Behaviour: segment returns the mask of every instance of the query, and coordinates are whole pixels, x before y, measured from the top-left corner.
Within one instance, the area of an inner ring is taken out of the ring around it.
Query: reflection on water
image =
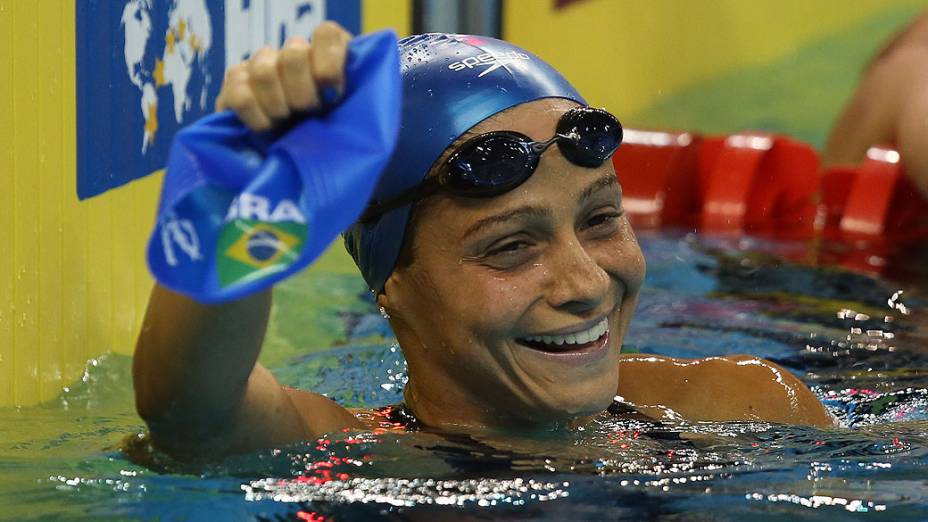
[[[912,283],[894,283],[840,271],[785,264],[752,245],[753,250],[664,235],[641,238],[649,261],[648,283],[626,345],[631,350],[692,357],[729,353],[748,353],[774,359],[810,383],[843,427],[825,430],[756,423],[659,423],[606,414],[575,430],[532,437],[447,436],[406,431],[384,419],[380,429],[366,432],[343,432],[300,444],[232,458],[210,466],[185,466],[149,450],[132,407],[129,357],[107,356],[91,362],[83,380],[49,405],[21,410],[0,410],[0,518],[150,518],[296,520],[364,520],[376,517],[407,519],[665,519],[669,520],[830,519],[852,512],[889,520],[922,519],[928,507],[928,391],[924,289]],[[320,391],[350,407],[378,406],[399,403],[406,367],[382,318],[354,281],[311,275],[319,280],[292,283],[360,294],[345,316],[343,302],[313,313],[341,329],[327,332],[325,339],[341,338],[340,346],[295,357],[283,349],[272,366],[283,382]],[[135,464],[118,448],[126,436],[133,442]]]

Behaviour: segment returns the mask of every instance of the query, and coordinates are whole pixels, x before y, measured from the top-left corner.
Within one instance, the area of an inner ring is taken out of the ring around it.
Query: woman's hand
[[[265,131],[273,128],[297,114],[306,113],[335,102],[343,95],[345,84],[344,69],[350,33],[334,22],[323,22],[315,31],[311,41],[298,37],[290,37],[280,51],[264,47],[247,61],[228,67],[216,105],[216,111],[231,109],[245,125],[254,131]]]

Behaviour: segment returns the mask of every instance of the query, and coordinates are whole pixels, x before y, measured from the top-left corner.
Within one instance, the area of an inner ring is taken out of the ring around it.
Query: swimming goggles
[[[567,111],[558,122],[555,135],[547,141],[533,141],[529,137],[515,131],[495,131],[479,135],[464,142],[447,160],[437,175],[432,176],[401,194],[381,202],[372,202],[358,220],[362,223],[375,222],[385,213],[428,197],[441,189],[457,196],[472,197],[491,197],[510,191],[525,182],[535,171],[542,155],[552,144],[556,143],[564,157],[573,164],[589,168],[599,167],[614,154],[622,141],[623,129],[617,118],[606,110],[580,106]]]

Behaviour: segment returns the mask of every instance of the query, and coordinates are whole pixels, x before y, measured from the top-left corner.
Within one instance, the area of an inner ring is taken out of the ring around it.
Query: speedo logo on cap
[[[488,52],[476,56],[468,57],[462,60],[451,63],[448,68],[454,71],[458,71],[480,67],[487,67],[477,77],[482,77],[499,68],[504,67],[509,64],[532,60],[530,56],[524,53],[516,51],[507,51],[505,52]]]

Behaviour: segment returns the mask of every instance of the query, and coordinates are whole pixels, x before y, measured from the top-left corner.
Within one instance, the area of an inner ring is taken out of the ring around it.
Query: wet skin
[[[557,428],[603,411],[617,393],[647,416],[696,420],[759,420],[828,426],[832,421],[818,400],[798,379],[772,363],[743,355],[691,361],[619,353],[644,275],[644,259],[621,209],[621,193],[610,162],[596,169],[578,167],[566,161],[555,146],[543,155],[536,173],[516,190],[494,198],[477,200],[438,195],[424,205],[413,241],[413,262],[394,271],[377,301],[384,307],[410,366],[406,400],[423,425],[435,430],[475,432],[517,428],[530,431]],[[133,365],[137,409],[148,425],[154,446],[181,459],[195,460],[303,440],[347,427],[366,427],[370,414],[352,413],[317,393],[281,387],[272,374],[257,362],[271,304],[270,291],[220,305],[207,306],[156,285],[140,333]],[[332,23],[322,25],[311,43],[292,38],[281,51],[265,50],[228,72],[217,107],[233,109],[248,127],[262,131],[318,104],[318,98],[300,95],[307,85],[316,90],[341,86],[347,34]],[[473,131],[516,130],[540,141],[550,138],[560,115],[574,105],[564,100],[541,100],[512,108],[479,124]],[[583,330],[598,334],[571,348],[537,340],[541,336],[561,336]],[[596,327],[605,320],[608,333]]]

